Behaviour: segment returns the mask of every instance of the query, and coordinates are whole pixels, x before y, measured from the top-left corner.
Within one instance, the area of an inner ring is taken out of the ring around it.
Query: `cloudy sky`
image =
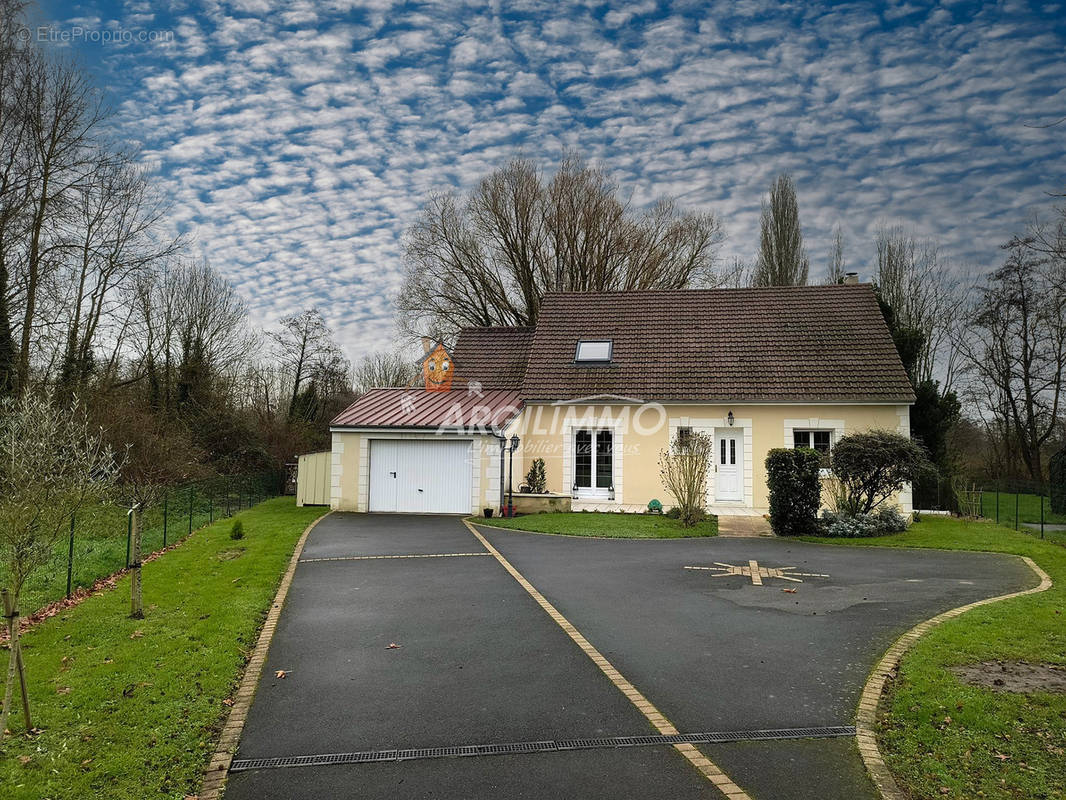
[[[313,304],[321,308],[352,358],[394,338],[390,297],[400,285],[402,233],[432,191],[466,187],[516,153],[536,159],[548,171],[568,149],[604,163],[637,206],[665,193],[720,214],[728,237],[721,255],[750,259],[756,249],[760,200],[775,173],[791,171],[799,190],[801,217],[814,275],[824,270],[832,227],[843,224],[849,267],[869,275],[874,230],[881,221],[904,223],[919,235],[937,237],[959,276],[984,273],[1002,256],[996,247],[1066,185],[1066,125],[1040,127],[1066,116],[1066,8],[1060,3],[839,4],[742,2],[460,2],[253,0],[165,3],[43,0],[42,13],[94,73],[117,112],[121,134],[141,144],[173,202],[172,221],[242,291],[259,325]]]

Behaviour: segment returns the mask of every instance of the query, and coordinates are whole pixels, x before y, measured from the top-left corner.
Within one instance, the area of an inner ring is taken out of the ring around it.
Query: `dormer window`
[[[612,340],[583,340],[578,342],[575,358],[576,363],[607,363],[611,361],[612,349]]]

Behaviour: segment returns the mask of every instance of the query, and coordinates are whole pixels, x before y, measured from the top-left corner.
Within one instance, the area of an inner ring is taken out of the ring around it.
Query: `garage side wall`
[[[360,482],[360,471],[368,466],[368,460],[366,456],[367,442],[360,434],[353,432],[333,432],[332,437],[330,508],[339,511],[357,511],[366,509],[366,500],[364,496],[361,509],[358,493]]]
[[[365,512],[369,510],[370,444],[373,439],[440,439],[437,433],[374,430],[370,431],[334,431],[332,435],[330,507],[338,511]],[[476,434],[456,437],[471,441],[471,495],[469,503],[469,512],[479,514],[484,507],[499,505],[499,442],[491,435]]]

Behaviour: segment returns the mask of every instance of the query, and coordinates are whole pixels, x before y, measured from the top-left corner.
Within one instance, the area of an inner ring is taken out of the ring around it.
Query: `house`
[[[870,285],[858,284],[810,287],[549,294],[545,298],[535,327],[465,328],[448,354],[454,364],[454,382],[449,392],[387,388],[371,390],[332,422],[331,507],[342,510],[468,513],[500,505],[501,476],[507,471],[500,443],[516,435],[520,444],[512,456],[515,492],[534,458],[545,459],[548,492],[570,495],[574,509],[642,511],[654,497],[668,507],[672,501],[660,478],[659,456],[676,436],[698,431],[714,438],[714,467],[708,477],[707,509],[721,515],[761,515],[768,505],[764,460],[772,448],[804,446],[826,453],[848,432],[882,427],[908,434],[913,392]],[[897,498],[905,511],[911,511],[909,491]]]

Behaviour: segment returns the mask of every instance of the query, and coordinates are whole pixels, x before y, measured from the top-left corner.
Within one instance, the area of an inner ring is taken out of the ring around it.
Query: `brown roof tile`
[[[456,380],[464,383],[479,381],[484,389],[517,389],[521,386],[534,333],[534,327],[501,327],[469,327],[461,330],[452,353],[456,366]]]
[[[522,386],[522,398],[530,401],[561,400],[610,392],[650,401],[753,402],[913,402],[913,391],[869,284],[834,286],[553,294],[544,298]],[[612,339],[613,348],[611,364],[582,366],[573,361],[579,339]]]

